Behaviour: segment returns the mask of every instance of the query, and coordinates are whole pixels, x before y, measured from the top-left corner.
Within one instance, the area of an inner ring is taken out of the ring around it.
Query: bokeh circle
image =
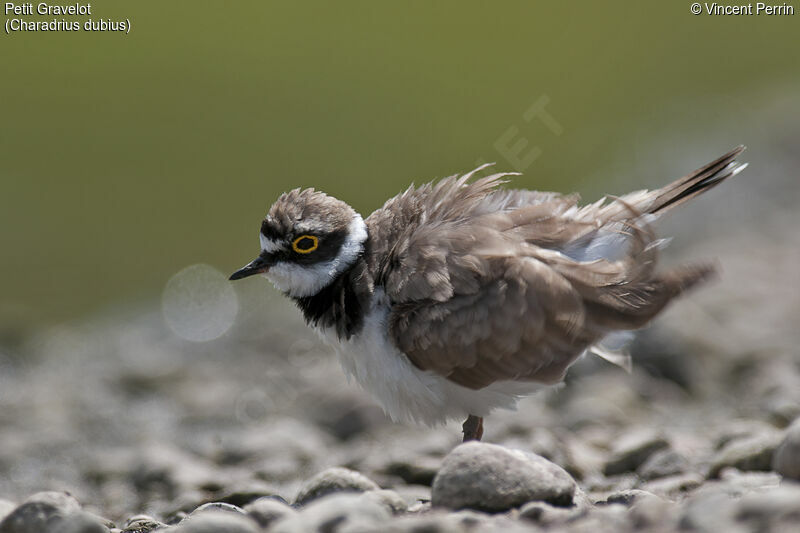
[[[182,338],[197,342],[202,342],[215,339],[226,333],[234,323],[239,307],[237,294],[224,274],[209,265],[203,264],[196,264],[185,268],[172,276],[165,286],[162,297],[162,311],[165,322],[175,334]]]

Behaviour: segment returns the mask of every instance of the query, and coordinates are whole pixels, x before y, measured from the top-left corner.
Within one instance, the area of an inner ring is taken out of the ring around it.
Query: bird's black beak
[[[232,280],[237,280],[268,271],[270,267],[275,263],[269,256],[265,256],[261,255],[242,268],[232,274],[229,279]]]

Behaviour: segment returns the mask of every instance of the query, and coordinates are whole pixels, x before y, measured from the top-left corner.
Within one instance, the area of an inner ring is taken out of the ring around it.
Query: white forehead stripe
[[[259,234],[261,246],[262,251],[269,253],[273,253],[282,249],[285,248],[285,244],[283,242],[268,238],[261,233]]]

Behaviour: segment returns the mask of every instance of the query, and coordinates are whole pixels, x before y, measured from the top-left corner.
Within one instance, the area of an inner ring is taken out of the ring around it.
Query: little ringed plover
[[[667,241],[656,238],[650,226],[662,215],[746,168],[734,160],[745,148],[740,146],[709,164],[655,191],[642,190],[580,206],[576,195],[499,188],[512,173],[499,173],[473,180],[474,175],[488,166],[409,189],[389,200],[365,219],[346,203],[313,189],[296,189],[279,196],[260,225],[260,255],[229,278],[235,280],[261,273],[298,305],[306,320],[334,346],[345,372],[376,397],[391,419],[434,424],[464,416],[464,440],[481,439],[484,417],[497,408],[513,408],[520,397],[562,381],[568,368],[586,351],[613,358],[601,343],[613,333],[642,328],[676,297],[714,275],[713,265],[694,264],[657,272],[657,254]]]

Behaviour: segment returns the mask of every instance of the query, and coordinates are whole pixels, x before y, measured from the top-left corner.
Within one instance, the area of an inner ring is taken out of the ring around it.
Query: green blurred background
[[[497,161],[499,169],[526,171],[515,183],[525,187],[565,191],[582,190],[590,200],[603,192],[621,193],[633,183],[650,187],[694,168],[738,144],[758,142],[769,128],[758,110],[775,101],[796,112],[800,75],[799,16],[693,16],[687,2],[275,2],[170,1],[92,2],[93,18],[132,21],[131,34],[70,32],[4,34],[0,37],[2,128],[0,132],[0,323],[7,333],[114,308],[156,301],[170,276],[187,265],[206,262],[228,273],[257,254],[258,222],[279,192],[299,186],[312,186],[338,196],[366,214],[407,185],[473,168],[478,160]],[[550,123],[523,115],[536,102],[545,102]],[[517,149],[524,165],[508,156]],[[24,17],[30,21],[62,17]]]

